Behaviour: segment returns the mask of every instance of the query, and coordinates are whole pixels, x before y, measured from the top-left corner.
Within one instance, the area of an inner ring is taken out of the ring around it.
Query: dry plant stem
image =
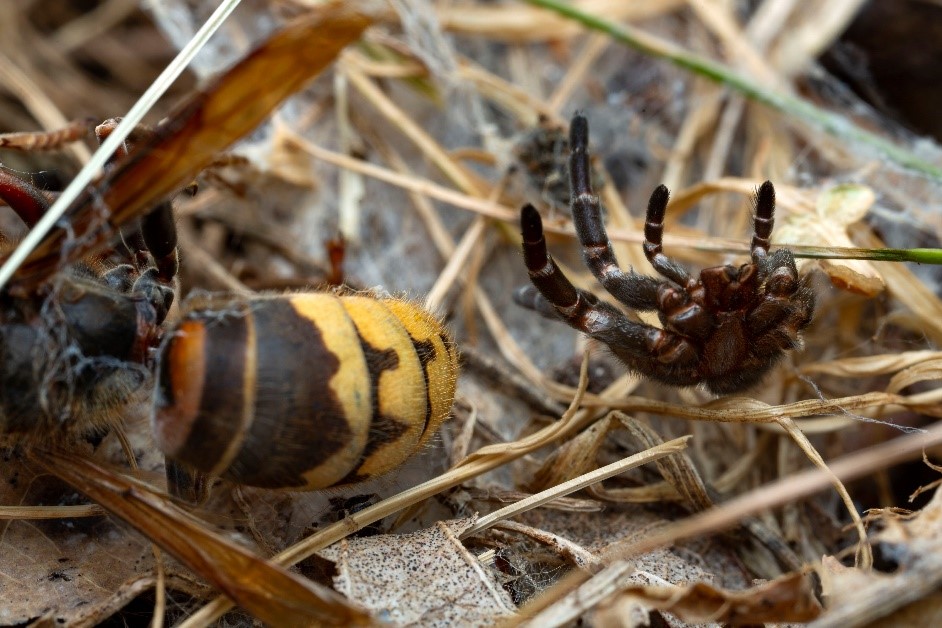
[[[484,97],[511,113],[519,120],[527,124],[536,125],[539,114],[545,115],[555,123],[564,122],[549,105],[533,97],[529,93],[515,85],[489,72],[467,59],[460,59],[459,74],[460,79],[473,83],[475,89]]]
[[[45,130],[50,131],[67,126],[69,122],[62,113],[51,100],[47,98],[40,88],[8,57],[0,52],[0,82],[20,100],[26,108]],[[87,147],[81,144],[72,144],[67,148],[81,164],[87,162],[92,155]]]
[[[753,490],[714,508],[664,526],[648,537],[635,543],[623,542],[613,545],[603,558],[610,563],[641,555],[678,542],[730,529],[746,517],[808,496],[831,486],[833,477],[848,481],[920,456],[924,449],[942,444],[942,423],[937,423],[923,433],[904,436],[868,449],[845,456],[829,463],[830,473],[820,469],[807,470]],[[520,621],[524,621],[563,597],[591,577],[583,572],[575,572],[546,592],[539,598],[521,609]]]
[[[154,556],[156,572],[155,577],[155,600],[152,618],[150,624],[150,628],[162,628],[166,609],[166,588],[165,575],[161,551],[156,545],[152,545],[152,551]]]
[[[783,74],[790,76],[802,70],[825,51],[847,28],[858,12],[865,0],[837,0],[823,5],[813,15],[807,12],[800,12],[795,16],[803,19],[791,21],[786,36],[778,42],[773,52],[776,65]]]
[[[107,0],[91,10],[71,20],[58,29],[51,37],[52,44],[57,47],[62,54],[66,54],[113,28],[138,9],[138,3],[133,0]]]
[[[465,413],[466,417],[460,429],[453,439],[449,456],[448,463],[451,465],[467,456],[475,430],[477,424],[478,414],[477,408],[472,406],[469,412]]]
[[[364,74],[351,63],[354,55],[345,55],[338,67],[345,73],[351,85],[357,89],[377,110],[382,115],[399,131],[406,135],[447,178],[467,194],[480,197],[482,195],[477,185],[457,163],[449,156],[445,150],[410,117],[394,103]]]
[[[512,521],[500,521],[493,524],[494,528],[518,533],[551,547],[565,559],[578,568],[596,571],[603,567],[598,558],[591,552],[577,544],[565,538],[546,531]]]
[[[816,466],[824,472],[830,475],[832,485],[840,496],[850,516],[859,537],[859,542],[857,552],[857,566],[863,569],[871,569],[873,560],[872,550],[867,540],[866,529],[854,504],[852,499],[843,483],[833,473],[819,453],[813,446],[801,430],[799,430],[792,420],[785,418],[776,422],[786,431],[812,462]]]
[[[737,67],[743,67],[761,83],[783,89],[784,83],[780,75],[767,62],[749,39],[745,35],[729,9],[715,0],[701,0],[688,2],[688,6],[695,12],[702,24],[720,40],[725,52],[725,57],[735,60]]]
[[[488,224],[488,219],[478,215],[465,232],[461,240],[450,256],[446,258],[447,262],[445,267],[428,293],[424,302],[425,309],[434,312],[439,311],[443,301],[449,290],[459,282],[459,275],[466,269],[469,256],[480,246]],[[477,291],[477,285],[472,288]]]
[[[461,534],[462,540],[501,521],[536,508],[554,499],[565,496],[626,471],[671,455],[680,453],[685,450],[691,437],[685,436],[661,444],[585,474],[535,494],[504,508],[500,509],[480,518],[470,527]]]
[[[363,510],[355,513],[309,537],[272,558],[273,562],[285,566],[292,565],[312,555],[318,550],[334,543],[363,527],[491,470],[501,466],[554,442],[567,438],[584,428],[587,418],[586,413],[578,409],[588,382],[588,354],[581,365],[580,386],[570,406],[560,419],[541,430],[518,441],[483,447],[460,462],[448,472]],[[180,628],[190,628],[209,625],[223,615],[233,605],[225,598],[219,597],[200,609],[180,624]]]
[[[558,626],[577,621],[588,610],[594,607],[620,589],[620,583],[638,570],[633,562],[619,561],[599,570],[589,579],[584,580],[585,584],[579,587],[578,596],[556,597],[557,603],[538,609],[530,616],[518,616],[500,624],[501,628],[523,624],[535,628],[546,628]],[[543,593],[541,597],[555,593],[555,587]],[[523,606],[525,610],[530,606]]]
[[[72,518],[99,517],[107,514],[103,507],[93,504],[85,505],[63,506],[0,506],[0,521],[9,520],[67,519]]]
[[[677,135],[668,160],[665,164],[661,180],[669,189],[676,189],[682,186],[687,177],[683,175],[689,166],[697,142],[707,129],[711,130],[715,128],[717,118],[719,114],[723,94],[712,85],[704,82],[694,82],[692,101],[698,103],[697,107],[689,110]],[[669,211],[669,215],[676,219],[677,211]]]
[[[817,362],[800,367],[801,374],[819,373],[852,378],[893,373],[926,362],[942,359],[942,352],[929,350],[903,352],[896,354],[887,354],[873,355],[864,357],[839,359],[826,362]]]
[[[759,459],[765,456],[773,437],[770,433],[760,433],[755,446],[751,448],[745,455],[738,459],[719,477],[712,484],[714,489],[722,493],[730,492],[751,473]]]
[[[518,220],[517,211],[509,207],[448,188],[422,178],[402,174],[369,163],[361,160],[319,147],[301,137],[295,137],[296,143],[314,158],[342,168],[347,168],[412,192],[426,196],[484,216],[501,220],[510,223]],[[572,232],[547,228],[554,233],[567,233],[574,236]]]
[[[714,503],[708,493],[707,487],[689,456],[685,453],[658,462],[657,467],[664,480],[671,486],[690,510],[696,512],[712,507]],[[642,447],[649,448],[662,444],[663,440],[659,434],[645,423],[615,410],[612,414],[629,433],[631,439]]]
[[[455,33],[521,44],[529,42],[555,40],[579,35],[581,30],[569,20],[561,19],[545,12],[516,4],[500,5],[463,5],[446,2],[437,12],[439,21],[445,30]],[[613,2],[609,0],[577,0],[573,3],[585,12],[605,12],[612,20],[644,20],[675,11],[684,4],[684,0],[633,0],[629,2]]]
[[[198,244],[189,226],[180,222],[177,232],[181,257],[186,260],[186,265],[200,270],[210,284],[214,284],[218,288],[232,293],[246,296],[254,293],[251,289],[231,274]]]
[[[884,411],[891,410],[893,405],[908,408],[938,417],[942,415],[942,390],[938,389],[906,396],[879,392],[875,392],[835,399],[809,399],[782,405],[770,406],[743,398],[723,398],[705,407],[671,403],[639,397],[629,397],[618,400],[588,394],[583,405],[589,407],[620,409],[626,412],[647,412],[670,415],[691,420],[731,423],[745,423],[760,424],[775,423],[782,418],[793,418],[834,414],[840,416],[850,411],[857,411],[868,408],[878,408]]]
[[[568,66],[566,73],[556,87],[548,101],[548,108],[554,112],[559,112],[574,92],[582,87],[586,75],[592,66],[607,48],[610,42],[609,38],[600,34],[593,34],[583,47],[575,61]]]

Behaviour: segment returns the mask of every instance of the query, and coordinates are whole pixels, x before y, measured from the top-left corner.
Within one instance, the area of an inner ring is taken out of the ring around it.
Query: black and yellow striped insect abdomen
[[[417,305],[403,300],[321,292],[245,298],[215,296],[190,303],[181,322],[169,333],[160,351],[154,422],[156,439],[167,457],[213,476],[252,486],[309,490],[354,483],[384,474],[406,460],[430,439],[451,410],[457,374],[457,356],[448,334],[434,317]]]

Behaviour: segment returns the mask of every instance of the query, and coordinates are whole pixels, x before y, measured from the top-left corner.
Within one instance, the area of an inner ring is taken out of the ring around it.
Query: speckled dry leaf
[[[153,558],[150,545],[146,540],[103,516],[81,519],[0,521],[0,625],[20,625],[46,613],[65,626],[88,617],[104,618],[120,608],[119,590],[142,582],[153,583]],[[13,461],[3,464],[0,474],[0,504],[28,504],[66,502],[79,498],[75,491],[49,476],[37,475],[26,466]]]
[[[751,624],[765,622],[807,622],[821,615],[821,607],[814,595],[809,579],[802,575],[790,575],[782,578],[741,591],[726,590],[717,588],[705,583],[698,583],[685,587],[632,585],[625,588],[612,600],[600,607],[596,616],[599,625],[618,625],[616,620],[626,606],[630,609],[638,605],[669,612],[688,622],[721,622],[725,624]]]
[[[380,619],[400,625],[443,626],[467,626],[490,625],[500,618],[510,616],[515,608],[509,596],[459,540],[458,536],[473,523],[473,518],[439,523],[433,527],[411,534],[398,536],[388,535],[344,540],[319,552],[320,556],[336,563],[337,574],[333,581],[337,590],[377,613]]]
[[[675,547],[657,550],[634,560],[637,578],[631,581],[639,584],[668,583],[680,585],[698,582],[707,582],[731,588],[746,588],[749,580],[738,557],[722,543],[710,542],[692,542]],[[609,546],[626,540],[642,538],[668,521],[652,511],[650,507],[621,504],[618,508],[595,513],[588,517],[581,513],[550,512],[539,509],[524,513],[520,518],[526,524],[571,540],[594,554],[603,555]]]
[[[942,583],[942,495],[937,489],[929,504],[909,519],[900,519],[891,510],[885,513],[886,528],[875,536],[874,542],[885,558],[895,563],[897,567],[892,573],[869,572],[844,566],[832,557],[825,557],[819,570],[827,612],[821,620],[824,626],[933,626],[942,623],[942,595],[938,593]]]
[[[154,559],[150,543],[136,532],[104,516],[90,518],[0,521],[0,625],[18,624],[45,614],[63,626],[85,620],[95,623],[111,615],[138,595],[154,586]],[[30,507],[41,505],[87,504],[87,499],[52,476],[40,473],[38,467],[10,457],[0,465],[0,505]],[[131,421],[126,426],[126,433],[138,456],[139,467],[146,473],[162,472],[163,461],[147,436],[148,425],[142,421]],[[107,439],[98,454],[121,465],[122,455],[115,439]],[[181,569],[170,561],[165,561],[166,574],[172,582]],[[184,589],[195,594],[195,586]]]
[[[791,214],[778,222],[774,238],[777,243],[813,246],[851,247],[857,246],[848,237],[848,226],[863,219],[875,201],[875,194],[869,187],[853,184],[842,184],[823,190],[817,198],[814,215]],[[863,260],[822,260],[821,266],[835,286],[870,297],[880,294],[886,286],[883,278],[870,262]]]

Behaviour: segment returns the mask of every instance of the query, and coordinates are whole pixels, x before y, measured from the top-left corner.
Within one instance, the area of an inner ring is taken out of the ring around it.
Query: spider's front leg
[[[592,191],[588,150],[588,126],[586,118],[580,114],[575,114],[570,129],[570,145],[571,211],[576,231],[582,246],[586,264],[605,289],[619,301],[633,309],[643,311],[656,309],[657,279],[630,271],[626,273],[620,269],[605,228],[599,198]]]
[[[539,213],[531,204],[521,210],[521,222],[524,258],[531,281],[539,294],[535,294],[528,286],[515,293],[516,303],[546,315],[554,314],[572,327],[609,346],[613,353],[630,367],[650,376],[657,376],[656,362],[680,366],[695,364],[697,357],[694,347],[681,336],[649,325],[633,321],[612,305],[599,301],[595,296],[574,286],[554,262],[547,249]]]

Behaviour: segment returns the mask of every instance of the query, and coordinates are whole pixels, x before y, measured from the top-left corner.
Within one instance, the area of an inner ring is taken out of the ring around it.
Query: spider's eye
[[[796,290],[797,284],[797,279],[791,269],[783,267],[774,270],[767,283],[767,289],[769,293],[775,296],[786,296],[792,294]]]

